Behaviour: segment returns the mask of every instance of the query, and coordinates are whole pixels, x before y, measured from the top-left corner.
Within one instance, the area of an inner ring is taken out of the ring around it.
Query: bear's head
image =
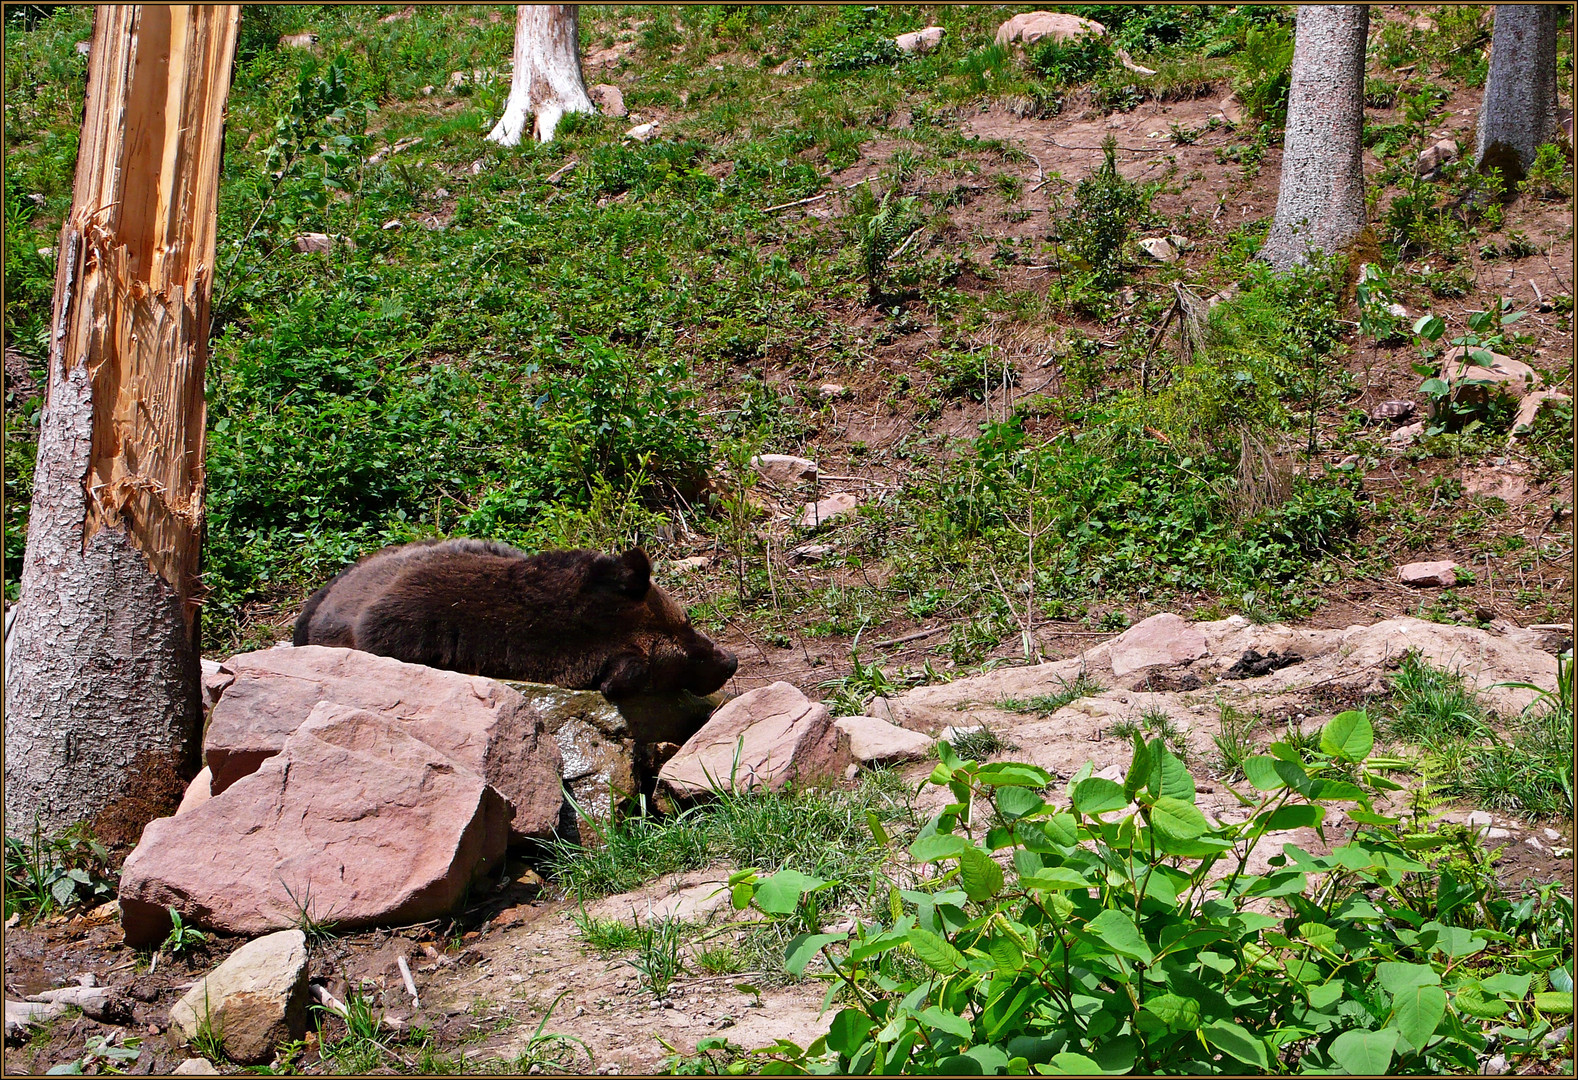
[[[720,689],[737,670],[737,658],[694,627],[682,607],[665,590],[651,583],[651,564],[643,550],[633,548],[619,557],[598,554],[588,569],[585,589],[615,594],[621,602],[622,641],[609,656],[599,676],[598,689],[611,700],[645,692],[684,690],[703,696]]]

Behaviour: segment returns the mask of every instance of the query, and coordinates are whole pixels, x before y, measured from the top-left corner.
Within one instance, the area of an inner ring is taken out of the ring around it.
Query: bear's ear
[[[640,548],[633,548],[617,558],[599,555],[593,563],[588,579],[589,586],[611,590],[634,599],[640,599],[646,596],[651,586],[651,565],[647,555]]]

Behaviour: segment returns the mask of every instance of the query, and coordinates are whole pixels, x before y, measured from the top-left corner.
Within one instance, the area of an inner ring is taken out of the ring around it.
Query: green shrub
[[[784,964],[793,973],[821,968],[844,1003],[826,1034],[805,1047],[785,1041],[741,1059],[734,1070],[855,1073],[1231,1073],[1344,1072],[1361,1074],[1474,1072],[1493,1032],[1510,1059],[1539,1056],[1542,1039],[1572,1000],[1570,903],[1550,889],[1517,906],[1433,871],[1420,857],[1442,841],[1417,822],[1374,812],[1371,793],[1398,788],[1370,756],[1374,736],[1364,712],[1347,712],[1329,722],[1308,759],[1282,743],[1243,762],[1251,788],[1244,822],[1215,825],[1197,809],[1194,780],[1159,739],[1136,742],[1124,782],[1092,777],[1088,763],[1067,785],[1068,806],[1047,801],[1051,775],[1034,765],[961,761],[944,745],[930,781],[953,795],[908,847],[914,864],[932,869],[913,889],[893,889],[885,918],[846,932],[800,933],[788,944]],[[1248,871],[1249,854],[1269,831],[1320,825],[1333,804],[1342,804],[1358,832],[1324,857],[1286,843],[1262,873]],[[745,870],[733,875],[734,903],[783,919],[825,881]],[[897,955],[920,961],[919,974],[887,965]]]
[[[1293,34],[1291,26],[1278,24],[1250,27],[1245,31],[1243,51],[1238,55],[1238,74],[1234,81],[1234,90],[1244,106],[1246,116],[1278,128],[1285,122],[1293,51]]]
[[[1140,185],[1123,177],[1116,169],[1116,139],[1109,135],[1103,143],[1103,161],[1100,167],[1075,187],[1077,212],[1069,224],[1068,233],[1072,250],[1089,269],[1097,288],[1111,290],[1121,284],[1123,259],[1131,229],[1147,219],[1154,188],[1150,185]]]
[[[1106,37],[1088,34],[1065,40],[1047,39],[1037,43],[1031,52],[1030,63],[1033,70],[1054,87],[1067,87],[1086,83],[1115,62],[1112,44]]]

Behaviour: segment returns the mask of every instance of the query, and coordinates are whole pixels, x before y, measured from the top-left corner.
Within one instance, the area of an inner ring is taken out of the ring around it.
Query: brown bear
[[[587,550],[551,551],[531,556],[501,543],[466,539],[420,542],[387,548],[359,561],[310,597],[296,622],[293,644],[348,647],[428,666],[497,678],[550,683],[577,690],[598,690],[612,700],[644,692],[684,690],[703,696],[721,688],[737,669],[737,659],[692,626],[685,612],[667,592],[651,583],[649,558],[638,548],[615,557]]]

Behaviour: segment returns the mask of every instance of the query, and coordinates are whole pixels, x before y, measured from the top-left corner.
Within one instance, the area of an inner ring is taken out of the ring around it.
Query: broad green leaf
[[[1276,770],[1277,759],[1264,755],[1253,755],[1245,760],[1241,767],[1247,780],[1257,789],[1263,791],[1274,791],[1286,786],[1286,783]]]
[[[1302,938],[1318,949],[1327,953],[1335,954],[1337,946],[1337,933],[1336,929],[1324,923],[1307,922],[1300,925],[1299,933]]]
[[[1005,787],[1024,787],[1038,789],[1046,788],[1052,781],[1052,775],[1045,770],[1033,765],[1015,762],[985,764],[976,775],[978,781],[986,785]]]
[[[1462,927],[1445,926],[1437,922],[1428,922],[1421,928],[1422,932],[1436,931],[1435,947],[1450,957],[1457,957],[1471,955],[1484,949],[1488,939]]]
[[[1132,734],[1133,750],[1131,764],[1124,781],[1123,790],[1126,800],[1132,801],[1148,779],[1151,768],[1151,760],[1148,747],[1137,731]]]
[[[1376,979],[1387,992],[1394,997],[1416,987],[1428,985],[1440,985],[1440,976],[1432,966],[1425,964],[1390,962],[1381,962],[1376,969]]]
[[[963,965],[963,957],[953,945],[938,935],[921,928],[915,928],[908,931],[906,937],[917,958],[928,966],[942,974],[951,974]]]
[[[1542,1012],[1572,1014],[1574,1006],[1574,994],[1570,991],[1547,991],[1534,993],[1533,998],[1534,1007]]]
[[[1391,1022],[1414,1050],[1422,1051],[1433,1036],[1446,1010],[1447,1000],[1445,991],[1438,985],[1415,986],[1394,996],[1393,1011]]]
[[[826,1036],[826,1044],[829,1049],[847,1057],[853,1056],[860,1048],[862,1044],[875,1028],[875,1024],[859,1010],[852,1008],[847,1008],[840,1011],[833,1020]]]
[[[933,833],[932,835],[919,837],[911,845],[909,851],[912,858],[919,862],[928,863],[951,857],[956,857],[971,844],[962,837],[949,833]]]
[[[1098,777],[1091,777],[1081,782],[1074,790],[1071,800],[1076,811],[1085,815],[1093,815],[1124,808],[1130,801],[1124,797],[1123,788],[1113,781]]]
[[[1346,762],[1355,763],[1362,762],[1374,746],[1373,729],[1365,711],[1359,710],[1350,710],[1338,714],[1322,728],[1320,739],[1321,751]]]
[[[789,869],[784,869],[758,884],[755,898],[762,910],[770,914],[786,915],[795,913],[804,894],[825,887],[829,882]]]
[[[733,886],[731,893],[732,906],[737,910],[743,910],[748,907],[754,892],[753,886],[747,882],[742,882]]]
[[[1264,824],[1266,831],[1282,831],[1306,827],[1314,827],[1322,821],[1325,815],[1325,808],[1307,804],[1286,804],[1279,807],[1269,815]]]
[[[1105,909],[1087,923],[1086,929],[1120,955],[1150,963],[1153,958],[1152,950],[1140,933],[1136,925],[1128,915],[1113,909]]]
[[[916,1017],[928,1027],[946,1032],[964,1041],[968,1041],[973,1033],[970,1022],[958,1014],[947,1011],[934,1005],[921,1010]]]
[[[1046,805],[1045,801],[1031,789],[1024,787],[1004,787],[995,793],[996,805],[1002,817],[1007,821],[1012,822],[1031,814],[1041,811]]]
[[[1256,1065],[1262,1070],[1269,1070],[1269,1060],[1265,1044],[1237,1023],[1223,1020],[1206,1025],[1200,1030],[1207,1044],[1242,1062]]]
[[[1435,315],[1424,315],[1415,322],[1413,329],[1414,333],[1431,341],[1437,340],[1445,333],[1446,327],[1444,321]]]
[[[1527,996],[1531,982],[1531,977],[1528,973],[1516,974],[1503,972],[1480,980],[1480,986],[1484,990],[1502,997],[1514,1000],[1520,1000]]]
[[[1030,875],[1022,875],[1019,880],[1021,887],[1029,890],[1054,891],[1091,888],[1098,884],[1087,879],[1083,874],[1068,867],[1053,867],[1041,869]]]
[[[800,976],[807,965],[818,953],[824,945],[841,941],[847,938],[847,933],[840,932],[813,935],[801,934],[792,939],[785,951],[785,968],[791,975]]]
[[[997,936],[990,941],[986,950],[991,957],[998,973],[1011,976],[1024,968],[1024,957],[1023,950],[1012,938],[1005,936]]]
[[[1002,869],[986,852],[972,845],[965,848],[960,855],[960,880],[968,897],[978,903],[984,903],[997,894],[1003,887],[1004,877]]]
[[[1009,1056],[1001,1049],[994,1045],[976,1045],[967,1050],[963,1056],[968,1059],[972,1059],[978,1064],[983,1075],[994,1075],[1008,1072]]]
[[[1159,797],[1149,810],[1150,824],[1159,833],[1172,839],[1188,841],[1200,837],[1210,830],[1209,824],[1197,807],[1190,801],[1170,796]]]
[[[1038,1071],[1048,1075],[1060,1075],[1081,1076],[1100,1075],[1102,1071],[1100,1065],[1091,1058],[1077,1053],[1065,1051],[1054,1055],[1050,1062],[1038,1067]]]
[[[1346,781],[1334,780],[1320,780],[1309,796],[1322,801],[1350,801],[1368,804],[1368,798],[1359,787]]]
[[[1154,799],[1173,798],[1193,803],[1196,796],[1196,789],[1192,776],[1180,760],[1166,748],[1162,739],[1152,739],[1148,749],[1151,764],[1146,787]]]
[[[1164,1025],[1173,1030],[1191,1030],[1199,1026],[1200,1008],[1196,1001],[1173,994],[1165,994],[1147,999],[1142,1008],[1156,1015]]]
[[[1331,1045],[1329,1052],[1333,1060],[1348,1073],[1356,1075],[1384,1076],[1394,1054],[1397,1032],[1393,1029],[1383,1029],[1375,1031],[1350,1030],[1338,1036]]]
[[[1312,1008],[1319,1010],[1325,1009],[1344,997],[1346,991],[1343,983],[1336,980],[1316,986],[1309,987],[1307,993],[1309,1002]]]

